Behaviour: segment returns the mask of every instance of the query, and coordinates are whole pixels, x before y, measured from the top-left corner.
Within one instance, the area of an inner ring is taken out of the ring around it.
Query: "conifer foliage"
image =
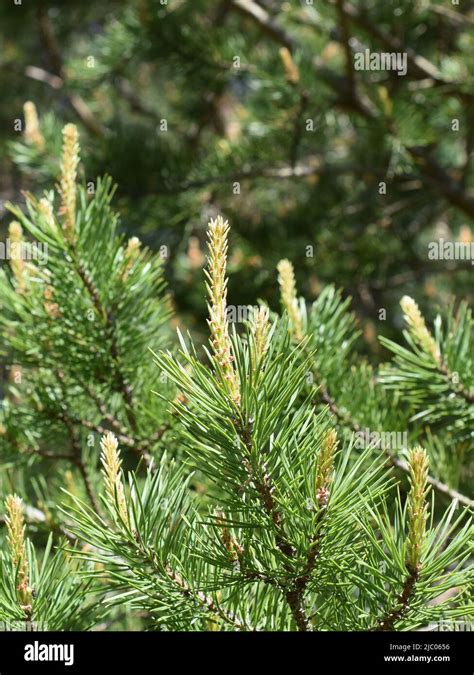
[[[329,285],[310,307],[298,295],[291,261],[282,259],[274,276],[281,288],[282,314],[273,313],[263,302],[250,309],[242,330],[229,322],[227,287],[228,222],[218,215],[208,225],[208,260],[202,287],[207,289],[209,344],[203,345],[181,330],[175,342],[169,327],[170,304],[165,294],[161,261],[135,239],[124,241],[110,203],[114,191],[108,177],[91,186],[79,185],[79,138],[75,125],[65,126],[59,184],[40,199],[27,194],[27,213],[12,205],[11,238],[20,245],[27,235],[48,252],[44,265],[17,259],[0,275],[2,351],[12,365],[9,386],[2,406],[0,443],[5,534],[0,573],[0,618],[7,622],[43,622],[50,629],[88,629],[101,625],[168,630],[278,631],[347,630],[381,631],[420,628],[440,620],[472,618],[471,501],[468,494],[472,413],[472,319],[467,307],[436,321],[432,333],[413,298],[403,297],[406,347],[386,341],[395,358],[378,372],[357,355],[357,327],[346,300]],[[373,437],[361,446],[360,433],[365,429],[408,429],[409,448],[392,448]]]

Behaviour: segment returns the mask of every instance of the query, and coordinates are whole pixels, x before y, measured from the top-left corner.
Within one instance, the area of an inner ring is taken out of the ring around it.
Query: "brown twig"
[[[251,462],[250,458],[252,454],[253,443],[252,438],[252,429],[250,423],[242,424],[238,421],[235,425],[238,433],[247,451],[247,456],[244,461],[244,465],[249,475],[249,479],[254,482],[256,490],[267,513],[270,517],[275,528],[275,540],[278,547],[285,557],[291,557],[295,554],[293,548],[287,539],[284,530],[282,514],[277,507],[274,496],[274,488],[271,482],[270,476],[263,470],[260,476],[257,476]]]
[[[285,559],[294,557],[295,552],[293,547],[286,537],[282,515],[274,498],[274,488],[269,475],[265,471],[265,467],[257,476],[250,459],[253,450],[252,431],[252,423],[243,424],[237,420],[235,427],[247,451],[247,455],[244,459],[244,464],[251,480],[254,484],[263,506],[271,520],[275,529],[275,541],[276,545],[284,557],[284,563],[287,573],[291,571]],[[289,585],[280,587],[287,602],[299,631],[306,632],[311,629],[309,621],[304,608],[304,587],[300,586],[297,580],[291,579]]]
[[[397,599],[395,607],[391,610],[388,613],[384,618],[380,620],[376,627],[371,630],[376,631],[392,631],[396,623],[405,616],[409,609],[410,600],[414,594],[417,580],[418,580],[419,574],[418,569],[409,571],[405,581],[401,592]]]
[[[463,383],[459,382],[456,384],[454,384],[454,376],[447,365],[443,360],[439,366],[439,370],[445,377],[448,381],[450,386],[454,393],[458,395],[464,399],[467,403],[472,404],[474,403],[474,391],[467,388]]]
[[[167,577],[177,585],[184,597],[189,597],[196,599],[214,615],[221,618],[230,625],[239,630],[249,630],[246,624],[234,615],[226,612],[208,596],[201,591],[196,591],[190,587],[178,573],[172,569],[170,565],[166,565],[165,569]]]
[[[433,184],[436,188],[448,201],[470,217],[474,217],[474,196],[463,188],[463,183],[454,179],[441,167],[438,164],[425,148],[415,147],[407,147],[408,152],[415,160],[421,171],[429,183]]]
[[[331,4],[337,4],[340,10],[355,23],[361,28],[376,39],[386,48],[393,52],[401,51],[407,54],[407,60],[413,74],[419,77],[431,79],[438,84],[454,84],[450,81],[445,80],[439,70],[430,62],[403,43],[395,36],[385,32],[372,23],[366,11],[362,10],[351,4],[337,0],[330,0]]]
[[[252,630],[245,622],[240,620],[233,614],[227,612],[223,609],[211,598],[201,591],[195,591],[169,563],[162,563],[155,552],[144,547],[136,542],[136,549],[149,565],[160,575],[165,574],[168,579],[175,584],[182,596],[196,601],[204,607],[213,615],[220,618],[235,629],[242,630]]]
[[[263,32],[275,41],[292,51],[295,45],[293,38],[271,17],[265,9],[252,0],[231,0],[231,6],[245,15],[250,17],[256,23],[257,23]]]
[[[95,495],[90,477],[87,469],[82,458],[82,450],[81,445],[76,435],[73,425],[65,418],[64,420],[68,433],[73,453],[73,459],[71,460],[78,470],[82,478],[87,495],[95,512],[100,514],[101,510]]]
[[[95,118],[92,112],[81,96],[73,92],[67,92],[67,83],[65,70],[59,44],[56,37],[53,25],[49,17],[46,7],[41,4],[38,8],[38,20],[39,32],[45,48],[46,52],[49,56],[53,73],[49,73],[43,69],[35,66],[30,66],[26,68],[25,73],[27,76],[47,84],[55,90],[62,90],[71,106],[87,129],[93,134],[97,136],[103,136],[106,130]]]
[[[46,459],[55,460],[64,460],[72,462],[75,462],[75,455],[68,453],[64,453],[48,452],[41,449],[37,449],[30,452],[32,455],[36,455]]]
[[[299,95],[299,103],[297,112],[295,116],[293,134],[290,152],[290,167],[294,170],[297,165],[297,156],[303,133],[304,125],[303,116],[307,108],[309,101],[309,94],[305,89],[301,89]]]
[[[171,427],[170,423],[165,423],[162,427],[155,432],[150,438],[149,443],[142,443],[138,442],[133,438],[127,434],[117,432],[116,436],[120,444],[129,448],[141,455],[145,450],[145,445],[150,448],[154,443],[158,442]],[[67,413],[63,413],[60,418],[63,422],[67,419],[70,423],[78,425],[90,430],[102,436],[107,433],[109,429],[99,424],[93,423],[86,419],[73,416]],[[58,457],[58,455],[51,454],[52,457]]]
[[[336,3],[338,15],[341,35],[341,40],[345,54],[346,64],[345,62],[346,70],[346,75],[350,91],[353,97],[357,97],[356,88],[356,83],[352,52],[350,44],[350,30],[348,16],[344,9],[344,4],[343,0],[336,0]]]

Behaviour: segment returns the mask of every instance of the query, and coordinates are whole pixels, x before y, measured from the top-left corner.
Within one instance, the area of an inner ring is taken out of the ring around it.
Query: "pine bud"
[[[226,522],[223,512],[217,509],[216,514],[217,524],[218,524],[222,535],[222,539],[224,546],[232,560],[238,560],[242,556],[243,552],[242,548],[235,538],[231,534]]]
[[[287,80],[290,84],[296,84],[299,82],[300,76],[298,68],[294,62],[291,53],[288,48],[284,47],[279,49],[279,54],[283,64],[285,72],[285,76]]]
[[[8,495],[5,501],[6,511],[7,540],[9,545],[11,558],[12,562],[15,567],[21,567],[23,560],[25,560],[25,543],[24,538],[25,528],[22,502],[21,498],[16,495]]]
[[[330,495],[330,489],[333,478],[334,464],[334,459],[337,448],[337,434],[335,429],[330,429],[324,436],[321,449],[319,455],[317,464],[315,485],[316,499],[319,507],[323,508],[327,506]]]
[[[67,492],[73,495],[78,496],[77,483],[74,475],[71,470],[66,470],[64,474],[64,482],[65,488]]]
[[[404,296],[400,302],[405,318],[410,333],[419,344],[423,350],[429,353],[437,363],[441,363],[441,355],[435,341],[427,328],[423,317],[416,302],[410,296]]]
[[[106,493],[110,500],[111,505],[117,503],[120,516],[125,525],[129,523],[122,477],[121,462],[117,439],[113,433],[109,432],[101,438],[101,461],[103,466],[102,473],[104,478]]]
[[[410,491],[408,497],[408,514],[407,565],[408,569],[413,573],[419,569],[421,556],[421,552],[425,536],[425,531],[428,514],[428,510],[426,498],[429,488],[427,481],[428,471],[428,458],[425,450],[420,447],[416,447],[411,451],[409,459],[410,479]]]
[[[270,326],[269,323],[269,307],[261,306],[252,313],[251,328],[254,340],[254,356],[255,366],[265,355],[268,348],[268,335]]]
[[[22,255],[23,237],[23,231],[20,223],[16,221],[12,221],[9,226],[9,237],[11,244],[11,259],[10,263],[13,275],[16,282],[16,288],[18,293],[24,292],[26,285],[26,265]]]
[[[41,131],[36,107],[34,103],[30,101],[25,102],[23,107],[24,111],[25,125],[24,136],[27,143],[35,146],[38,150],[42,151],[45,146],[45,141]]]
[[[40,214],[45,220],[51,229],[55,229],[55,222],[53,208],[51,202],[46,198],[41,198],[38,203],[38,210]]]
[[[141,243],[138,237],[134,236],[129,239],[127,243],[127,247],[125,253],[125,258],[127,259],[135,257],[138,253],[141,247]]]
[[[208,268],[205,272],[207,279],[206,286],[209,300],[208,305],[210,317],[208,321],[211,333],[211,343],[216,361],[222,370],[223,376],[227,384],[232,399],[238,406],[240,402],[240,385],[238,376],[233,366],[232,345],[230,340],[226,313],[227,307],[227,283],[226,272],[229,223],[219,216],[215,220],[211,218],[208,228]]]
[[[278,281],[280,286],[281,298],[282,303],[288,314],[290,322],[290,326],[293,338],[297,341],[303,340],[302,323],[302,319],[298,305],[294,272],[292,263],[288,259],[283,259],[277,264],[277,269],[279,273]]]
[[[18,570],[17,575],[17,579],[18,583],[17,588],[19,600],[24,610],[30,612],[32,599],[31,590],[29,587],[29,571],[25,543],[25,528],[22,499],[15,495],[8,495],[5,501],[6,513],[5,521],[7,529],[7,538],[12,564]]]
[[[124,270],[122,274],[122,280],[126,281],[128,277],[134,262],[139,254],[141,245],[139,238],[134,236],[128,240],[126,248],[124,254],[124,260],[125,266]]]
[[[58,303],[54,302],[54,287],[50,285],[47,285],[44,290],[44,307],[47,314],[53,319],[57,319],[61,314],[61,312]]]
[[[79,137],[77,127],[73,124],[67,124],[63,130],[63,150],[60,181],[58,190],[61,197],[61,202],[60,213],[63,217],[63,225],[66,236],[69,241],[72,241],[74,237],[76,212],[76,190],[77,168],[79,161]]]

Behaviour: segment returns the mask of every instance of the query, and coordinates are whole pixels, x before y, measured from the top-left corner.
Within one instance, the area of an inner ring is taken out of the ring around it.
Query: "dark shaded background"
[[[0,188],[2,229],[10,222],[4,200],[22,201],[21,189],[40,192],[54,183],[63,123],[73,121],[81,128],[83,181],[108,172],[118,184],[116,202],[126,233],[139,235],[151,248],[168,247],[167,273],[178,315],[197,330],[204,325],[205,307],[201,270],[205,251],[205,231],[208,217],[222,211],[232,223],[230,303],[251,305],[260,297],[278,306],[275,265],[282,256],[294,261],[300,291],[311,300],[324,285],[332,281],[353,298],[356,311],[363,324],[367,350],[376,358],[384,356],[374,334],[400,331],[399,299],[405,292],[413,296],[430,317],[454,295],[460,298],[471,294],[472,267],[469,261],[429,261],[427,243],[437,239],[471,241],[474,212],[472,152],[474,143],[474,15],[473,2],[377,1],[177,0],[120,0],[15,3],[9,0],[0,7],[1,70],[0,75]],[[355,72],[352,53],[367,48],[373,51],[399,51],[408,53],[408,74],[403,78],[392,72]],[[14,129],[26,99],[36,103],[46,144],[41,152]],[[386,182],[386,195],[379,194],[379,182]],[[388,310],[385,322],[379,321],[382,308]],[[452,131],[453,119],[459,120],[459,131]]]

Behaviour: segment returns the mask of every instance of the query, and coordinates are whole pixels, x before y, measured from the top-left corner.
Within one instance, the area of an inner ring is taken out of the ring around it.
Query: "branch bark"
[[[380,622],[371,630],[378,631],[392,631],[396,623],[405,616],[409,609],[410,600],[411,600],[415,592],[416,583],[419,576],[418,570],[410,570],[408,575],[405,581],[401,592],[397,599],[396,604]]]
[[[245,15],[253,19],[259,26],[263,32],[276,42],[282,45],[291,51],[295,48],[295,42],[291,36],[273,19],[265,9],[252,0],[231,0],[231,6]]]

